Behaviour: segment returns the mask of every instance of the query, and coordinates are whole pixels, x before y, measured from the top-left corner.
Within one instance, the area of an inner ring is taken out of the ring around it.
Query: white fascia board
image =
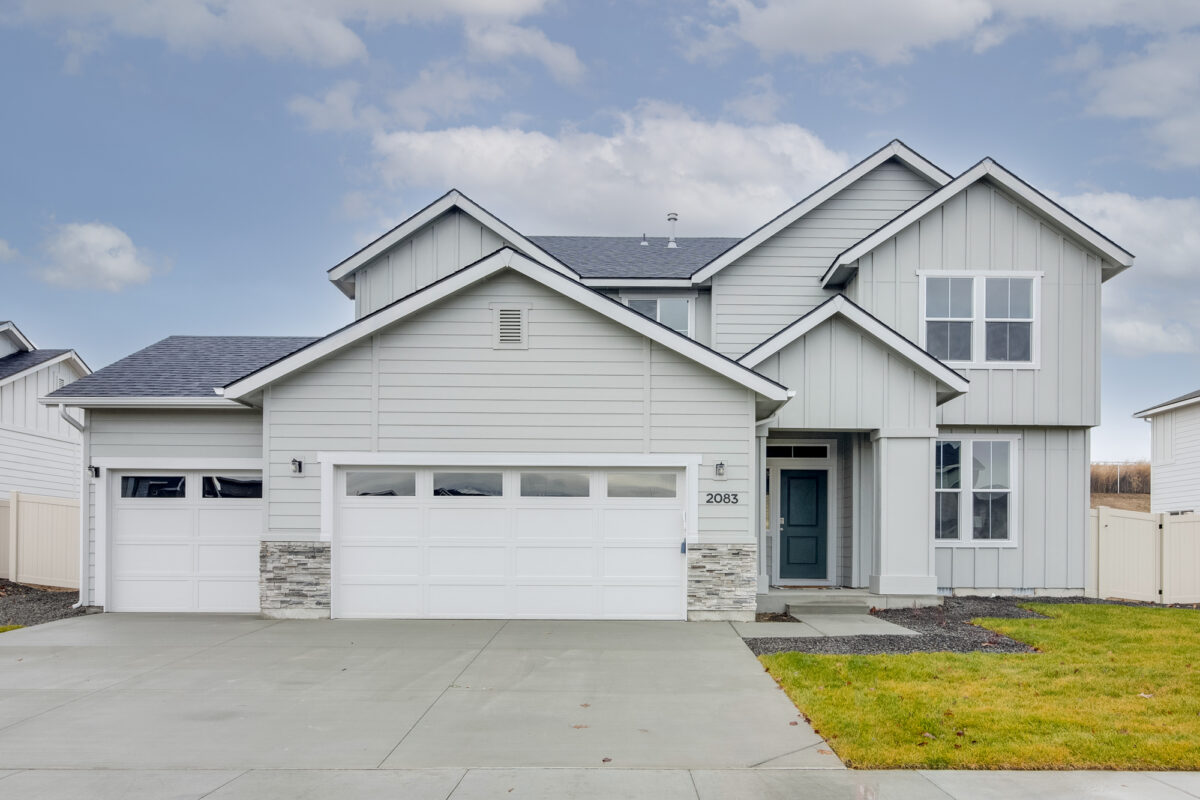
[[[955,370],[944,364],[849,300],[843,295],[837,295],[740,358],[739,363],[751,368],[756,367],[770,357],[835,315],[840,315],[924,371],[930,374],[953,391],[962,394],[969,389],[969,381]]]
[[[610,468],[683,468],[699,466],[703,458],[697,454],[587,453],[469,453],[433,452],[323,451],[317,454],[317,461],[322,464],[357,466],[402,466],[417,467],[440,466],[475,467],[577,467]]]
[[[55,364],[71,361],[84,376],[91,374],[90,368],[71,350],[54,358],[32,366],[26,369],[8,376],[0,380],[0,387]]]
[[[1119,271],[1132,265],[1134,256],[1098,232],[991,159],[985,158],[949,183],[837,256],[822,277],[822,286],[842,285],[854,270],[852,264],[930,212],[983,178],[987,177],[1119,265]]]
[[[112,470],[155,470],[159,469],[182,470],[262,470],[264,466],[264,459],[211,457],[179,458],[152,456],[140,456],[136,457],[100,457],[91,459],[90,465]]]
[[[490,276],[502,269],[509,268],[708,368],[772,400],[787,400],[786,388],[648,318],[620,303],[507,247],[498,252],[366,317],[224,388],[224,398],[240,399],[305,366],[334,353],[416,312]]]
[[[951,181],[951,176],[896,139],[814,192],[806,198],[752,233],[699,270],[691,277],[692,283],[699,283],[709,279],[719,271],[772,237],[886,161],[895,157],[941,188]]]
[[[451,190],[440,198],[359,251],[328,270],[328,276],[331,281],[338,282],[451,209],[457,208],[467,214],[521,251],[562,273],[577,277],[577,273],[457,190]]]
[[[24,348],[27,352],[37,349],[33,342],[26,337],[17,327],[14,322],[8,321],[0,325],[0,334],[4,334],[15,340],[19,346]]]
[[[50,406],[63,405],[69,407],[92,408],[169,408],[178,409],[182,408],[205,409],[247,409],[245,405],[220,397],[83,397],[61,397],[43,396],[38,398],[39,404]]]
[[[672,279],[607,278],[585,278],[580,281],[585,285],[594,288],[643,289],[672,288],[692,288],[694,284],[690,278]]]
[[[1172,402],[1153,407],[1134,413],[1132,418],[1146,419],[1170,411],[1200,403],[1200,397],[1189,398],[1189,399]]]

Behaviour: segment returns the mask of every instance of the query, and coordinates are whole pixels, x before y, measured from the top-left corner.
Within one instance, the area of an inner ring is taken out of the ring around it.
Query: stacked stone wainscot
[[[330,543],[326,542],[296,541],[263,541],[260,550],[260,598],[262,614],[270,618],[326,618],[330,616],[331,581]]]
[[[721,619],[753,621],[757,606],[756,547],[755,543],[733,544],[688,544],[687,569],[688,620],[706,620]]]

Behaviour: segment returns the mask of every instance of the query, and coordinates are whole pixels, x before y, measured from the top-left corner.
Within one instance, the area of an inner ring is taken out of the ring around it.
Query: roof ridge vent
[[[640,243],[641,246],[648,246],[648,242],[647,237],[645,233],[644,232]]]
[[[676,238],[675,234],[676,228],[676,224],[678,220],[678,214],[675,212],[668,212],[667,216],[667,220],[669,224],[669,239],[667,245],[668,248],[677,248]]]

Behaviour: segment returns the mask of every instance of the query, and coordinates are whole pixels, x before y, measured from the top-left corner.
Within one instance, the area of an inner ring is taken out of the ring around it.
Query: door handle
[[[779,526],[779,530],[782,530],[783,527],[785,527],[785,521],[784,517],[781,516],[778,521]]]

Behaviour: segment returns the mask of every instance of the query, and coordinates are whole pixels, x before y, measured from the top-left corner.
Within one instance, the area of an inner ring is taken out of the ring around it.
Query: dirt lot
[[[1150,512],[1150,494],[1131,494],[1127,493],[1117,494],[1091,493],[1091,507],[1096,508],[1103,506],[1131,511]]]

